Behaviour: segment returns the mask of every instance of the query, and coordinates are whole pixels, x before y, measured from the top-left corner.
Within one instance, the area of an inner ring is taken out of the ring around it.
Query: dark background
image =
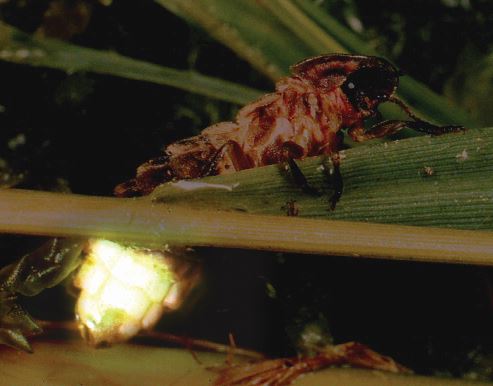
[[[274,355],[295,355],[298,334],[309,324],[328,330],[336,343],[353,340],[365,343],[421,373],[492,377],[493,332],[493,305],[492,270],[487,268],[299,255],[282,255],[232,250],[198,250],[203,257],[207,278],[203,296],[187,315],[171,316],[160,324],[168,331],[225,343],[228,332],[233,332],[238,344]],[[213,122],[231,119],[238,107],[164,86],[86,73],[73,74],[0,62],[0,171],[7,181],[18,179],[17,187],[70,191],[83,194],[111,195],[114,185],[131,177],[140,163],[157,155],[166,143],[195,134]],[[409,74],[440,93],[447,92],[453,96],[467,70],[465,64],[490,52],[493,39],[493,1],[415,1],[353,0],[322,3],[339,19],[356,30],[363,28],[370,41]],[[114,50],[124,55],[181,69],[190,69],[265,90],[272,89],[272,84],[229,50],[149,0],[118,0],[107,6],[95,2],[85,2],[91,14],[79,30],[66,36],[75,44],[96,48]],[[63,35],[64,31],[46,22],[44,14],[52,2],[39,0],[6,1],[0,7],[1,19],[31,34],[43,28],[46,34]],[[26,300],[26,307],[40,318],[71,318],[73,305],[61,287]],[[8,261],[26,252],[41,240],[9,236],[0,238],[0,254]],[[71,6],[80,2],[64,1]]]

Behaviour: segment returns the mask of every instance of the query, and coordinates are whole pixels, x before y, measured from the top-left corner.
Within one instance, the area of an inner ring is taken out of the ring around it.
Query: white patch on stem
[[[190,191],[202,189],[220,189],[224,190],[231,191],[240,185],[239,183],[235,183],[231,185],[219,184],[214,184],[196,181],[181,180],[170,184],[172,186],[183,190]]]

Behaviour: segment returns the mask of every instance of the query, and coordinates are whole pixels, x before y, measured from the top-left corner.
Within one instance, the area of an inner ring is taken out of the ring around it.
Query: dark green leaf
[[[25,255],[15,263],[9,265],[0,270],[0,343],[27,351],[31,350],[25,336],[40,333],[41,329],[25,310],[17,302],[17,294],[32,296],[39,294],[42,290],[55,286],[67,277],[81,262],[81,252],[85,241],[81,239],[62,239],[54,238],[31,253]]]
[[[22,350],[30,352],[31,350],[30,346],[25,336],[40,333],[41,330],[30,316],[16,303],[17,297],[15,294],[4,291],[0,291],[0,343]]]
[[[0,60],[29,65],[47,67],[66,71],[70,73],[82,71],[86,71],[116,76],[180,88],[192,92],[239,104],[245,104],[257,98],[263,92],[219,79],[205,76],[191,71],[182,71],[126,57],[113,52],[106,52],[78,46],[65,42],[47,38],[43,39],[32,36],[4,23],[0,22]]]
[[[58,284],[72,272],[81,263],[81,251],[85,240],[63,239],[55,238],[46,243],[35,251],[24,256],[17,262],[3,268],[0,272],[0,288],[27,296],[34,296],[41,292],[43,289],[52,287]]]

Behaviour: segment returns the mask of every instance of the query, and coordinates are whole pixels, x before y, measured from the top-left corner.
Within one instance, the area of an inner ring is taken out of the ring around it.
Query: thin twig
[[[164,332],[150,330],[152,331],[143,331],[139,333],[139,336],[146,337],[162,342],[176,344],[191,349],[198,349],[207,351],[227,354],[233,351],[233,355],[237,355],[254,360],[261,360],[266,358],[265,355],[256,351],[230,346],[202,339],[196,339]],[[72,332],[76,332],[79,330],[76,322],[72,321],[62,321],[36,320],[36,323],[45,330],[60,330]]]
[[[177,344],[196,349],[204,349],[210,351],[221,353],[237,355],[256,360],[266,359],[265,355],[256,351],[231,346],[213,342],[206,340],[190,338],[167,333],[159,331],[149,331],[141,333],[141,335],[150,337],[154,339]]]

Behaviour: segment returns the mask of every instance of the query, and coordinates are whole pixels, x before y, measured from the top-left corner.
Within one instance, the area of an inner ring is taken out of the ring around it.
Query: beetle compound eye
[[[375,108],[378,103],[388,100],[395,90],[398,83],[398,73],[392,68],[377,66],[369,67],[364,67],[347,76],[346,80],[341,87],[343,91],[347,96],[349,100],[356,108],[364,110],[371,110]]]

